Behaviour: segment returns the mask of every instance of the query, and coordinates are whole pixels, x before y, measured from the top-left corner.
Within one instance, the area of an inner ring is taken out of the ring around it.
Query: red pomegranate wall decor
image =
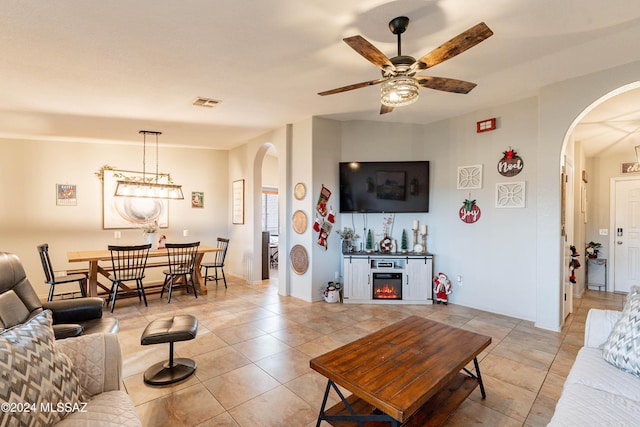
[[[459,211],[459,216],[462,221],[466,223],[470,224],[474,223],[478,221],[481,215],[481,210],[476,204],[476,200],[472,200],[466,199],[463,204]]]
[[[499,161],[497,166],[498,172],[502,175],[506,177],[512,177],[518,175],[522,170],[524,166],[523,160],[518,156],[516,151],[509,147],[509,149],[503,152],[503,157]]]

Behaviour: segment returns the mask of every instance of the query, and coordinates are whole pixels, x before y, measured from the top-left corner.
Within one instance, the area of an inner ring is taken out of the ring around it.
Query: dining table
[[[87,281],[87,296],[98,296],[98,286],[100,286],[98,280],[98,273],[107,278],[110,276],[111,264],[111,252],[107,249],[99,249],[97,250],[89,250],[73,251],[67,252],[67,260],[71,263],[88,262]],[[204,281],[200,271],[200,265],[205,254],[208,253],[221,252],[223,249],[214,246],[200,245],[198,248],[194,270],[194,280],[200,291],[203,295],[207,294],[207,290],[204,285]],[[164,267],[168,266],[168,254],[166,248],[150,249],[148,253],[148,258],[160,258],[164,256],[165,260],[156,262],[147,263],[147,267]],[[103,262],[110,261],[108,266],[100,265],[101,260]]]

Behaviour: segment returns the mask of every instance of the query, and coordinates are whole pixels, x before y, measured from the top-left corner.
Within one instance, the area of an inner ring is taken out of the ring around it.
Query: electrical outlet
[[[458,275],[456,279],[457,279],[457,282],[459,286],[462,286],[462,276],[460,275]]]

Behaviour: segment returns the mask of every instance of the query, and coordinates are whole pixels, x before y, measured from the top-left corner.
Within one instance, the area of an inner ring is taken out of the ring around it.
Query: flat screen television
[[[429,206],[429,161],[402,161],[398,162],[340,162],[339,167],[339,183],[340,213],[395,213],[428,212]]]

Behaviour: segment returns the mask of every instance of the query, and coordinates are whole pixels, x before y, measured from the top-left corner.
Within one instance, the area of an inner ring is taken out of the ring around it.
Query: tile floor
[[[397,305],[350,305],[305,302],[294,298],[278,296],[275,280],[251,286],[230,277],[227,288],[209,283],[208,295],[196,299],[190,294],[175,294],[170,305],[158,295],[150,296],[148,309],[133,299],[119,301],[114,314],[121,320],[119,336],[124,354],[124,383],[145,426],[173,426],[310,427],[315,425],[326,382],[325,378],[308,368],[310,359],[410,315],[418,315],[490,336],[493,344],[478,357],[488,397],[483,401],[477,388],[448,420],[446,426],[545,426],[552,415],[565,378],[582,343],[586,314],[591,307],[622,310],[625,296],[588,290],[583,299],[575,299],[575,311],[560,334],[538,329],[530,322],[454,305],[403,306]],[[168,357],[168,345],[140,346],[140,335],[149,321],[179,313],[194,314],[199,320],[198,337],[194,340],[175,344],[176,356],[193,358],[198,366],[195,375],[180,383],[164,387],[152,387],[144,384],[142,376],[147,367]]]

